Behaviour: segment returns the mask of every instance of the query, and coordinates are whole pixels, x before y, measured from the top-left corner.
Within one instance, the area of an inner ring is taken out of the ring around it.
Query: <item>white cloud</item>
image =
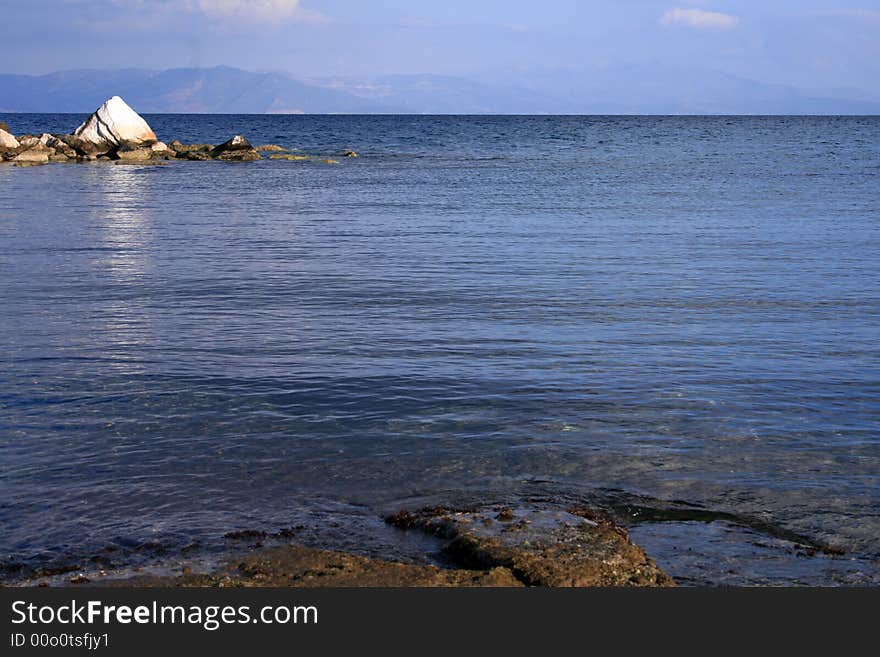
[[[673,26],[677,25],[700,29],[733,29],[739,24],[739,19],[735,16],[718,12],[714,12],[697,9],[687,9],[677,8],[666,12],[660,20],[662,26]]]

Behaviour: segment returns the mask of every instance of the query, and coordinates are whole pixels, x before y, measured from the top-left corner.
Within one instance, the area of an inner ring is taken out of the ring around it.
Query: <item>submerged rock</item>
[[[253,551],[240,555],[215,572],[195,574],[187,568],[181,576],[141,576],[129,579],[103,580],[101,586],[148,587],[162,586],[203,587],[463,587],[475,586],[504,587],[657,587],[674,586],[674,581],[628,538],[627,532],[602,512],[583,507],[565,509],[549,504],[526,502],[513,508],[489,505],[459,510],[438,507],[412,512],[402,511],[385,519],[387,523],[405,531],[419,531],[434,537],[431,553],[441,546],[448,568],[387,561],[341,552],[313,549],[295,544],[264,548],[261,541],[272,538],[285,539],[288,535],[284,531],[272,535],[260,530],[229,532],[227,539],[257,541]]]
[[[289,150],[285,148],[275,144],[264,144],[255,147],[255,150],[259,152],[284,152]]]
[[[77,144],[69,144],[78,150],[98,154],[108,154],[126,144],[133,146],[150,145],[158,141],[157,137],[145,120],[126,104],[124,100],[117,95],[107,101],[82,124],[75,130],[74,135],[78,140]]]
[[[276,160],[299,161],[309,160],[311,158],[305,155],[283,154],[274,154],[269,156],[269,159]]]
[[[253,161],[263,159],[260,155],[253,147],[243,135],[237,135],[226,142],[214,148],[210,153],[213,158],[225,161]]]
[[[145,587],[304,587],[308,588],[329,587],[520,587],[524,585],[506,568],[482,570],[445,569],[433,566],[384,561],[347,553],[314,549],[298,545],[290,545],[277,548],[261,550],[246,556],[228,569],[209,574],[195,574],[187,571],[179,577],[143,576],[126,579],[101,581],[101,586]]]
[[[443,552],[459,567],[478,569],[503,567],[509,569],[524,585],[556,587],[633,586],[674,586],[673,580],[654,563],[641,548],[631,542],[625,530],[599,512],[579,509],[565,510],[528,506],[516,509],[489,507],[459,511],[444,509],[426,509],[415,513],[401,512],[385,520],[403,530],[417,529],[449,541]]]
[[[342,151],[341,151],[340,155],[344,157],[358,157],[358,153],[353,150],[344,150]]]

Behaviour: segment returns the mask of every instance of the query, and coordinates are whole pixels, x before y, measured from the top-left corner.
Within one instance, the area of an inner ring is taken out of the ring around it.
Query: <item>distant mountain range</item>
[[[254,73],[226,67],[203,69],[187,68],[156,71],[138,69],[65,71],[41,76],[0,75],[0,112],[91,112],[109,97],[119,95],[140,113],[367,113],[388,111],[388,109],[368,99],[361,99],[350,94],[303,83],[278,73]]]
[[[67,71],[38,76],[0,74],[0,112],[91,112],[111,95],[120,95],[140,113],[391,113],[436,114],[880,114],[880,101],[860,98],[858,92],[818,98],[788,86],[766,84],[717,72],[666,68],[659,66],[623,65],[588,71],[545,71],[476,78],[429,75],[396,75],[365,79],[343,78],[298,80],[284,73],[256,73],[228,67],[188,68],[154,71],[140,69]]]

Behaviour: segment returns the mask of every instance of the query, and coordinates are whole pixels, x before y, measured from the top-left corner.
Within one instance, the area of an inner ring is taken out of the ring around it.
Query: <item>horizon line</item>
[[[765,118],[880,118],[880,113],[719,113],[714,114],[696,113],[679,113],[675,114],[661,113],[599,113],[593,114],[571,113],[434,113],[380,112],[358,113],[334,112],[315,113],[311,112],[274,112],[252,113],[222,112],[138,112],[143,116],[241,116],[264,117],[296,117],[300,116],[315,117],[397,117],[401,116],[430,118],[437,117],[485,118],[490,117],[529,118],[551,118],[560,117],[585,118]],[[92,114],[94,110],[58,112],[21,112],[0,110],[0,116],[29,116],[62,115],[77,116],[83,114]]]

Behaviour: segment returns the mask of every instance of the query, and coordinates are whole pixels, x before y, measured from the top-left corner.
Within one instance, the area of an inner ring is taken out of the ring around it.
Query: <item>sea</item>
[[[415,562],[440,558],[431,544],[383,524],[382,515],[399,509],[479,501],[496,504],[592,502],[615,512],[640,546],[681,583],[695,585],[879,585],[880,576],[880,117],[749,117],[145,115],[161,140],[216,144],[242,133],[254,144],[275,143],[310,159],[237,163],[176,161],[160,165],[70,164],[0,169],[0,579],[173,567],[216,559],[278,536],[320,547]],[[86,115],[0,115],[14,133],[71,132]]]

